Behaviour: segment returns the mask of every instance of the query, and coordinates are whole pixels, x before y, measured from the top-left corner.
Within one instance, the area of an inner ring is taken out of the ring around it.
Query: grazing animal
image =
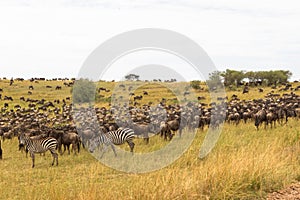
[[[57,90],[61,90],[63,88],[60,86],[56,86],[55,90],[56,89]]]
[[[76,150],[77,150],[79,154],[80,150],[80,139],[78,135],[74,132],[69,132],[61,135],[61,142],[59,146],[59,151],[62,156],[66,150],[67,147],[68,151],[68,155],[70,155],[70,145],[72,145],[72,150],[76,156]],[[62,153],[61,145],[64,145],[64,150]]]
[[[160,136],[165,138],[163,139],[166,140],[169,138],[170,141],[173,137],[175,135],[173,134],[172,134],[170,126],[169,127],[168,123],[164,122],[161,122],[160,127]]]
[[[267,115],[265,110],[263,109],[259,111],[254,115],[255,125],[258,131],[259,127],[259,125],[263,122],[265,122],[265,127],[266,129],[267,119]]]
[[[101,158],[102,158],[107,149],[108,146],[112,146],[110,147],[112,148],[115,155],[116,156],[117,156],[114,145],[106,136],[107,135],[101,134],[100,135],[96,137],[89,140],[89,150],[92,154],[95,150],[97,146],[98,147],[100,145],[104,145],[104,148],[100,157]]]
[[[179,132],[179,137],[181,137],[182,131],[180,128],[180,124],[181,120],[179,119],[182,119],[178,116],[175,116],[175,119],[168,121],[167,120],[167,124],[171,127],[169,128],[174,132],[180,131]]]
[[[106,133],[100,134],[96,137],[90,140],[89,150],[92,154],[94,152],[95,148],[101,144],[103,145],[104,143],[104,148],[102,153],[100,157],[101,159],[108,146],[111,146],[112,150],[113,149],[115,156],[117,156],[114,145],[120,145],[125,143],[126,142],[127,142],[130,148],[130,152],[133,153],[133,150],[135,145],[133,141],[134,136],[134,132],[132,129],[126,128],[119,128],[118,130],[114,131],[110,131]]]
[[[128,126],[134,131],[134,134],[140,136],[140,135],[143,136],[144,140],[146,143],[147,145],[149,142],[149,134],[147,133],[155,133],[155,128],[152,124],[138,123],[132,123],[132,124]]]
[[[56,165],[58,165],[58,155],[56,152],[56,150],[58,146],[58,142],[55,138],[49,137],[41,139],[32,139],[24,134],[25,133],[22,133],[19,138],[20,142],[20,144],[23,144],[28,151],[29,151],[32,158],[32,168],[34,168],[35,164],[35,153],[43,153],[49,150],[51,153],[53,157],[53,161],[52,164],[53,166],[56,159]]]

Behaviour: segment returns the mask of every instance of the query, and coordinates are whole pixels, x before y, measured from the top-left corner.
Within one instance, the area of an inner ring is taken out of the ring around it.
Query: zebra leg
[[[105,144],[102,149],[102,155],[101,153],[100,160],[102,158],[104,154],[107,150],[108,146],[108,144]]]
[[[58,154],[56,152],[52,152],[51,150],[52,157],[53,155],[53,159],[52,166],[53,166],[56,159],[56,166],[58,166]]]
[[[127,141],[128,144],[130,148],[130,151],[133,155],[133,151],[135,144],[131,141]]]
[[[31,154],[32,160],[32,168],[34,168],[35,164],[35,155],[32,151],[30,154]]]
[[[149,137],[148,133],[145,133],[144,136],[144,140],[146,143],[147,145],[149,142]]]
[[[117,156],[116,151],[114,145],[115,144],[111,144],[111,147],[115,155],[115,158]]]

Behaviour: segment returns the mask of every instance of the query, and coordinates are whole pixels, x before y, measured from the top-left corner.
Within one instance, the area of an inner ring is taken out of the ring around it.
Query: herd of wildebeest
[[[71,97],[49,101],[42,98],[38,99],[26,98],[22,96],[5,96],[6,88],[0,88],[0,136],[2,140],[2,145],[7,140],[17,137],[22,133],[33,139],[52,137],[58,141],[58,151],[62,154],[67,150],[70,155],[70,148],[76,154],[80,152],[81,147],[85,148],[88,144],[90,139],[106,132],[116,130],[121,127],[132,129],[137,137],[145,138],[145,145],[148,145],[150,136],[160,135],[163,140],[172,140],[173,136],[184,137],[184,134],[197,129],[202,130],[208,128],[218,128],[223,122],[232,124],[236,126],[240,123],[253,123],[254,127],[259,131],[260,127],[267,128],[274,128],[278,125],[285,125],[289,118],[300,117],[300,96],[296,94],[296,89],[292,87],[292,83],[283,85],[285,93],[281,94],[276,93],[276,89],[269,93],[264,95],[264,98],[245,100],[241,100],[238,96],[252,91],[245,92],[245,88],[240,94],[217,98],[217,100],[208,104],[201,102],[205,97],[198,97],[198,101],[192,101],[181,104],[167,104],[164,98],[154,106],[153,104],[135,104],[131,103],[124,105],[119,104],[113,105],[108,108],[104,107],[97,108],[88,106],[74,105]],[[75,79],[54,79],[63,83],[54,89],[59,90],[63,87],[73,87]],[[24,102],[26,106],[14,105],[13,109],[9,109],[9,104],[18,98]],[[15,81],[24,81],[22,80],[10,80],[7,87],[11,87]],[[46,79],[31,79],[31,81],[37,83]],[[141,101],[140,94],[137,98],[133,98],[132,101]],[[18,149],[27,151],[20,143]],[[2,158],[1,139],[0,141],[0,159]],[[34,86],[29,86],[28,92],[34,90]],[[251,90],[258,90],[263,93],[263,89],[251,88]],[[147,95],[152,91],[144,91],[142,94]],[[125,89],[127,85],[122,85]],[[187,131],[182,132],[185,128]],[[47,88],[52,87],[48,85]]]

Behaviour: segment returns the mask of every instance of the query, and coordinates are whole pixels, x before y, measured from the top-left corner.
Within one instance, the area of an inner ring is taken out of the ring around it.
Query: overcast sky
[[[76,77],[82,64],[91,52],[102,43],[110,38],[123,32],[141,28],[160,28],[172,30],[187,36],[199,44],[208,54],[219,70],[231,69],[240,70],[275,70],[279,69],[290,70],[293,74],[292,80],[300,80],[300,10],[299,1],[268,1],[254,0],[250,1],[232,0],[220,0],[216,1],[210,0],[199,1],[195,0],[124,0],[120,1],[106,0],[61,0],[57,1],[23,0],[0,0],[0,77],[22,77],[26,78],[35,77]],[[144,61],[140,65],[154,64],[161,65],[160,60],[148,59],[146,54],[135,58]],[[107,77],[113,77],[115,72],[117,77],[118,71],[112,71]],[[130,62],[126,65],[134,65],[134,62]]]

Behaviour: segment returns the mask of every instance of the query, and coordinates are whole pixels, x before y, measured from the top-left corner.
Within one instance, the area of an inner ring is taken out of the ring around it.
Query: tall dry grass
[[[274,191],[300,179],[299,155],[300,151],[299,138],[300,131],[299,121],[290,119],[287,125],[277,125],[277,128],[256,131],[253,122],[245,124],[241,123],[237,126],[230,124],[225,124],[220,138],[216,146],[208,156],[202,160],[198,159],[199,149],[207,132],[198,131],[190,148],[177,160],[169,166],[153,172],[142,174],[124,173],[104,166],[85,150],[78,155],[67,155],[59,156],[59,166],[50,167],[52,157],[48,152],[45,156],[36,155],[36,167],[31,169],[31,158],[26,158],[24,153],[18,152],[18,142],[16,138],[3,142],[3,160],[0,160],[0,199],[131,199],[260,199],[265,197],[267,193]],[[16,100],[10,105],[10,109],[15,104],[23,103],[18,100],[19,96],[34,98],[44,98],[48,100],[61,99],[71,95],[69,87],[63,87],[62,91],[57,91],[53,88],[46,90],[45,85],[63,85],[63,82],[47,82],[33,83],[35,89],[30,97],[27,93],[27,89],[31,82],[16,83],[13,87],[9,87],[8,82],[1,80],[0,88],[4,88],[4,95],[13,96]],[[149,97],[144,98],[140,103],[146,103],[150,101],[156,102],[166,95],[173,97],[171,93],[165,94],[161,91],[169,91],[160,86],[150,83],[135,91],[138,95],[146,88],[149,92]],[[168,144],[158,136],[150,137],[150,142],[147,146],[142,139],[136,139],[136,152],[147,152],[156,150]],[[263,95],[253,87],[248,94],[241,95],[241,91],[230,91],[226,94],[230,97],[234,92],[242,99],[262,98],[265,93],[272,90],[266,87]],[[105,87],[112,90],[115,83],[104,82]],[[197,91],[196,95],[204,95],[208,98],[209,94],[205,91]],[[185,87],[180,87],[180,83],[173,83],[178,85],[178,91],[183,92]],[[104,97],[108,97],[112,93],[107,93]],[[103,156],[109,156],[112,150]],[[188,134],[185,130],[183,137]],[[121,148],[129,149],[126,145]]]
[[[196,137],[191,146],[182,156],[171,165],[157,171],[143,174],[127,174],[104,166],[84,150],[78,156],[68,155],[59,156],[59,167],[50,167],[51,157],[49,153],[44,156],[36,155],[36,168],[31,170],[31,160],[17,150],[17,139],[3,142],[4,158],[1,162],[0,169],[1,173],[0,177],[1,199],[19,199],[23,198],[36,199],[156,199],[251,199],[264,198],[266,194],[300,179],[299,155],[300,151],[299,138],[300,129],[296,120],[290,120],[289,124],[272,129],[256,131],[252,123],[235,126],[226,124],[217,145],[209,155],[203,160],[198,159],[198,152],[204,137],[205,132],[197,132]],[[153,151],[151,144],[147,145],[140,139],[136,139],[136,151]],[[150,139],[152,143],[164,143],[158,135]],[[109,156],[109,152],[103,156]]]

